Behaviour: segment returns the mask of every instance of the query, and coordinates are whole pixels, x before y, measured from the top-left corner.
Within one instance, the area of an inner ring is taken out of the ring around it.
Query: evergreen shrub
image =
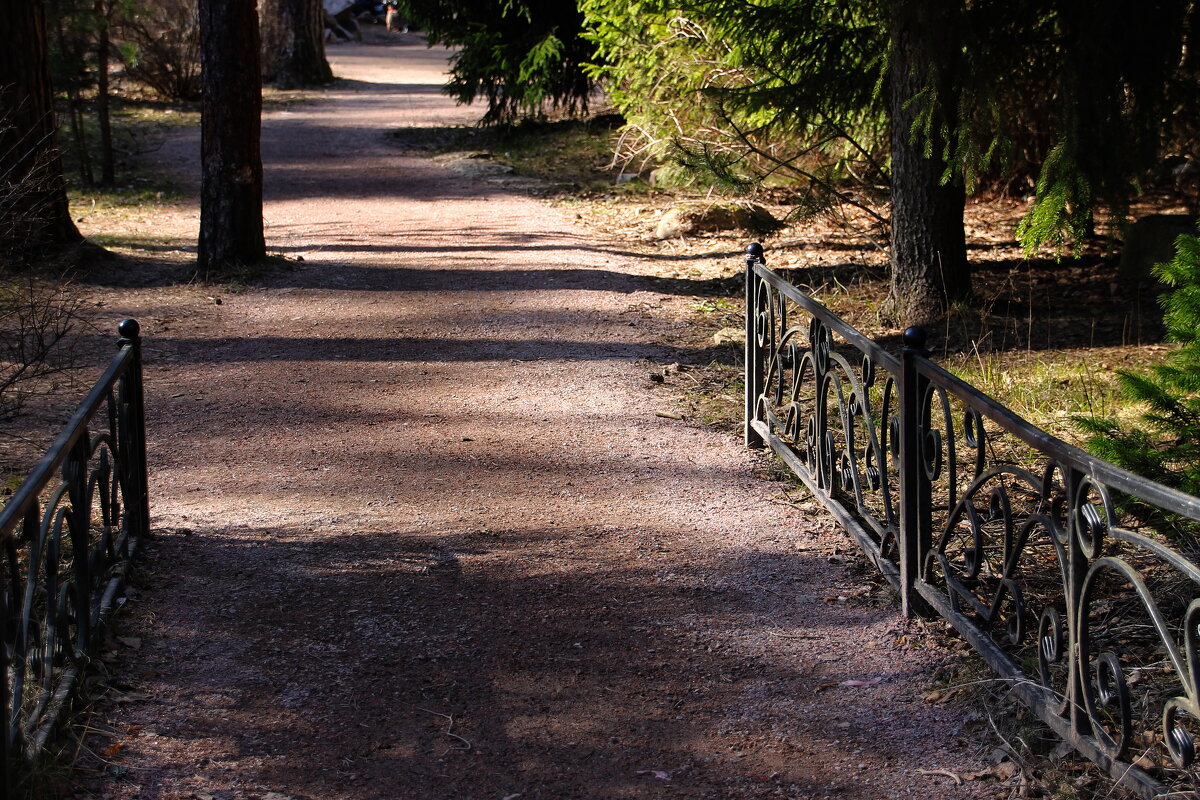
[[[1179,344],[1165,364],[1153,366],[1148,373],[1118,372],[1120,384],[1125,396],[1146,406],[1138,424],[1127,428],[1111,418],[1076,417],[1075,421],[1088,434],[1087,447],[1094,454],[1140,475],[1194,495],[1200,495],[1200,236],[1182,235],[1176,239],[1176,254],[1173,260],[1154,266],[1154,274],[1172,290],[1161,298],[1168,339]]]

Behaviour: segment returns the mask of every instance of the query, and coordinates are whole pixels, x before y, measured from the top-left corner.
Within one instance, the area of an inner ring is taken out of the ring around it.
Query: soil
[[[88,712],[79,765],[61,793],[75,797],[293,800],[413,798],[968,798],[1008,795],[1010,788],[984,776],[990,766],[971,710],[926,701],[933,673],[949,656],[923,624],[906,621],[833,520],[814,506],[779,502],[793,486],[775,479],[769,462],[691,416],[677,386],[660,378],[736,354],[688,323],[698,299],[684,276],[693,261],[639,256],[610,234],[583,226],[572,208],[519,193],[496,176],[458,169],[397,147],[391,130],[469,125],[480,113],[440,95],[448,54],[411,36],[374,34],[364,43],[331,46],[331,62],[342,81],[319,99],[268,113],[263,121],[267,240],[288,265],[238,290],[182,281],[192,258],[185,244],[172,252],[122,249],[126,273],[101,268],[79,280],[101,313],[140,319],[145,339],[153,540],[104,663],[112,677]],[[124,225],[130,240],[194,242],[199,211],[185,201]],[[197,136],[181,132],[156,155],[184,179],[197,174]],[[86,232],[113,232],[99,213],[81,223]],[[740,262],[721,253],[731,275]]]

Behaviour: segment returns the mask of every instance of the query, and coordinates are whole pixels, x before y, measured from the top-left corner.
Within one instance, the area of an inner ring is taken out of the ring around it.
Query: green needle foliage
[[[551,108],[572,113],[586,111],[592,83],[580,65],[591,56],[592,47],[581,38],[582,18],[574,3],[560,0],[407,0],[404,6],[411,18],[427,32],[429,41],[460,48],[451,60],[451,79],[443,91],[465,104],[484,99],[489,107],[482,121],[486,124],[503,124],[541,116]]]
[[[1036,177],[1036,200],[1017,233],[1030,254],[1046,243],[1064,250],[1081,245],[1098,210],[1122,216],[1140,181],[1162,156],[1190,151],[1197,139],[1195,107],[1200,89],[1200,4],[1187,0],[960,0],[951,3],[953,44],[927,77],[927,89],[905,103],[916,104],[912,138],[947,167],[942,182],[961,181],[969,194],[981,187],[1023,186]],[[600,59],[591,69],[640,137],[647,156],[674,155],[688,165],[710,165],[717,181],[736,186],[779,175],[821,181],[832,188],[857,176],[868,187],[885,186],[896,179],[889,159],[888,88],[897,8],[914,15],[918,29],[931,4],[853,0],[578,0]]]
[[[1196,37],[1200,35],[1200,5],[1182,0],[1101,0],[1085,4],[1054,0],[1038,16],[1034,49],[1045,53],[1044,101],[1055,142],[1042,161],[1034,207],[1018,228],[1018,237],[1030,255],[1040,244],[1071,245],[1078,251],[1090,227],[1095,209],[1108,209],[1116,219],[1123,217],[1130,199],[1140,191],[1140,180],[1165,154],[1190,151],[1196,138],[1194,107],[1199,85]]]
[[[1161,298],[1168,338],[1181,346],[1170,354],[1168,363],[1152,367],[1150,374],[1119,371],[1121,388],[1129,399],[1144,404],[1147,409],[1141,416],[1141,425],[1125,429],[1115,419],[1076,417],[1075,421],[1088,433],[1087,446],[1094,454],[1143,476],[1195,495],[1200,495],[1200,240],[1197,236],[1183,235],[1176,239],[1176,257],[1170,262],[1156,265],[1154,273],[1173,290]]]
[[[701,179],[734,191],[746,191],[764,182],[800,180],[814,190],[802,200],[803,211],[815,211],[832,201],[847,199],[837,185],[855,175],[871,186],[882,184],[888,132],[886,107],[879,90],[886,69],[887,33],[880,20],[887,15],[882,3],[796,2],[747,3],[729,0],[580,0],[589,38],[596,46],[596,59],[588,68],[628,121],[624,153],[635,160],[672,158]]]

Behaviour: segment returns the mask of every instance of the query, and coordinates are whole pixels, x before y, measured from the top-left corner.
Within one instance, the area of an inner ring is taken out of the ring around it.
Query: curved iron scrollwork
[[[936,533],[918,589],[937,608],[947,607],[959,628],[994,645],[1005,673],[1026,676],[1044,710],[1043,717],[1084,752],[1120,772],[1142,792],[1152,797],[1161,781],[1190,780],[1200,719],[1196,650],[1200,627],[1200,568],[1171,545],[1200,519],[1195,499],[1166,492],[1149,502],[1141,496],[1157,488],[1088,457],[1012,418],[997,405],[928,364],[920,365],[931,379],[925,400],[934,408],[946,471],[943,484],[935,488],[933,528]]]
[[[768,443],[861,542],[866,553],[899,587],[907,608],[940,614],[953,624],[1021,698],[1062,737],[1145,798],[1183,787],[1195,791],[1200,716],[1200,500],[1150,482],[1098,460],[1036,428],[928,360],[917,337],[897,361],[767,268],[758,250],[747,261],[748,323],[759,333],[747,347],[748,426],[747,443]]]
[[[149,532],[139,328],[134,320],[124,320],[120,327],[119,351],[58,438],[0,512],[0,613],[3,619],[4,648],[0,649],[0,685],[5,724],[2,737],[4,764],[13,766],[33,761],[41,752],[96,648],[101,630],[114,606],[130,560]]]
[[[833,314],[772,273],[752,266],[762,264],[759,256],[752,254],[747,283],[752,311],[747,320],[748,364],[756,364],[758,380],[747,377],[748,442],[759,436],[779,453],[808,487],[828,505],[837,507],[843,520],[894,585],[899,585],[898,509],[895,498],[898,487],[892,424],[897,410],[896,359],[863,338]]]

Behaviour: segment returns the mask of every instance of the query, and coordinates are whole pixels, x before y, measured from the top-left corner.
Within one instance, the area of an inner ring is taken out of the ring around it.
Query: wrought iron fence
[[[0,697],[4,701],[0,789],[6,797],[21,772],[39,755],[70,702],[123,585],[130,560],[149,532],[149,517],[139,325],[128,318],[119,324],[118,353],[49,449],[0,512],[0,617],[3,621],[3,646],[0,650]]]
[[[900,594],[905,613],[939,614],[952,624],[1023,701],[1062,738],[1143,797],[1157,797],[1184,786],[1189,796],[1200,787],[1196,750],[1200,715],[1200,500],[1141,478],[1050,436],[929,360],[920,329],[908,329],[900,356],[889,354],[766,266],[761,246],[749,246],[746,271],[746,445],[771,448],[845,526]]]

